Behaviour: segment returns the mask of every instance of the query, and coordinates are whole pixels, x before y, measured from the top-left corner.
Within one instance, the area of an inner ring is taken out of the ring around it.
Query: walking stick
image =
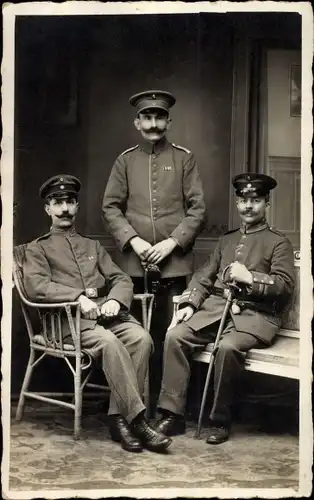
[[[202,398],[200,411],[198,420],[197,429],[195,434],[195,438],[199,440],[202,423],[203,416],[208,390],[211,375],[214,364],[214,358],[220,339],[222,333],[224,328],[226,319],[232,303],[234,291],[239,288],[234,281],[227,284],[228,288],[226,298],[226,302],[220,322],[218,332],[215,341],[212,353],[211,354],[209,365],[205,382]],[[222,274],[223,282],[225,282],[224,279],[225,274],[229,267],[228,265],[224,270]]]

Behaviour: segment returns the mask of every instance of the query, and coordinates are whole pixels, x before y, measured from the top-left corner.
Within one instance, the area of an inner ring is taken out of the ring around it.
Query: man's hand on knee
[[[87,297],[83,295],[82,294],[79,298],[79,302],[82,314],[86,319],[90,319],[92,320],[97,319],[100,315],[101,314],[99,308],[96,303]]]
[[[176,322],[179,323],[183,321],[188,321],[192,316],[194,312],[194,308],[193,307],[188,305],[188,306],[178,310],[176,314]]]
[[[113,317],[117,316],[120,310],[120,303],[117,301],[113,299],[111,299],[104,303],[101,309],[101,315],[105,317]]]

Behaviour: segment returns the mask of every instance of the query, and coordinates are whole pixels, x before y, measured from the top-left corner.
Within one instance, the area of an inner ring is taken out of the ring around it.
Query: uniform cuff
[[[170,237],[174,239],[181,248],[183,249],[187,246],[188,246],[190,242],[190,238],[187,231],[183,228],[181,227],[177,227],[170,235]]]
[[[202,300],[202,293],[196,288],[191,288],[193,289],[188,289],[183,292],[180,298],[179,305],[178,303],[178,308],[182,308],[183,304],[185,306],[190,305],[194,307],[196,309],[198,309],[201,304]]]
[[[262,296],[267,294],[267,290],[269,286],[274,284],[274,280],[267,274],[253,271],[251,271],[253,282],[252,280],[252,285],[248,287],[247,288],[249,294],[254,295]]]
[[[129,226],[122,229],[117,233],[116,240],[117,245],[120,251],[124,250],[131,238],[138,236],[137,232],[130,226]]]

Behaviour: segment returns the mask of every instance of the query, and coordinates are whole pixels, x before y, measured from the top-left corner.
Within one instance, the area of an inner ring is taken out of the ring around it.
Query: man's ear
[[[140,128],[140,122],[139,117],[136,117],[134,120],[134,125],[135,127],[139,132]]]
[[[49,204],[45,203],[44,208],[46,212],[49,216],[51,215],[50,208]]]
[[[171,117],[168,117],[167,122],[167,130],[169,130],[172,124],[172,120]]]

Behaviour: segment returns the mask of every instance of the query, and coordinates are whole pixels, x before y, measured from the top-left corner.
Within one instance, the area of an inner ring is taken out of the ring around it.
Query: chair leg
[[[74,414],[74,439],[77,440],[80,438],[81,425],[82,405],[82,397],[81,374],[81,360],[76,359],[76,370],[74,376],[74,387],[75,407]]]
[[[25,393],[27,390],[29,386],[34,366],[33,364],[35,359],[35,353],[34,349],[31,348],[29,359],[24,378],[19,398],[18,405],[16,413],[16,418],[15,416],[16,421],[20,421],[22,418],[24,410],[25,400]]]

